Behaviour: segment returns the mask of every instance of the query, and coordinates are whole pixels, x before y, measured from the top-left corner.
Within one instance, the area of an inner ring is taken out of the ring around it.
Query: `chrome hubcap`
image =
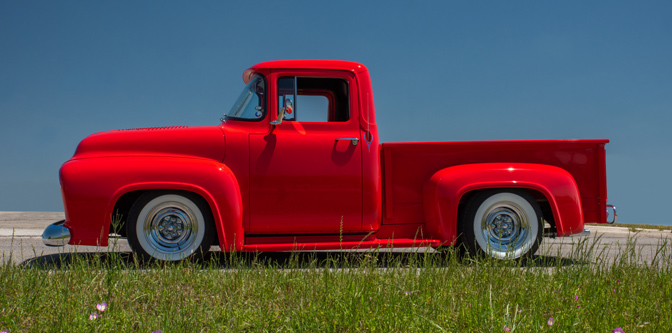
[[[508,202],[498,202],[488,208],[481,222],[481,229],[488,246],[492,250],[502,252],[512,251],[523,247],[530,233],[530,227],[529,220],[523,209],[514,203]]]
[[[179,238],[184,232],[184,221],[178,213],[174,215],[166,216],[160,220],[158,224],[157,229],[162,237],[169,240],[173,241]],[[168,213],[172,214],[175,212],[170,212]]]
[[[177,202],[165,202],[151,209],[144,222],[144,236],[152,247],[160,253],[175,253],[191,247],[195,240],[198,230],[196,219],[190,209],[184,204]]]

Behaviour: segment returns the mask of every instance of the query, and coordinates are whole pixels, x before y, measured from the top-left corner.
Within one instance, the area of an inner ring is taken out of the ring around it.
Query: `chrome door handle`
[[[351,141],[352,145],[356,146],[358,143],[359,142],[359,138],[337,138],[336,141],[347,140]]]

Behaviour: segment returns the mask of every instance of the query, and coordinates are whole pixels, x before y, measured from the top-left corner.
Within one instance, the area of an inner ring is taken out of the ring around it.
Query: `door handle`
[[[351,141],[352,145],[356,146],[358,144],[359,140],[359,138],[338,138],[334,140],[338,141],[347,140]]]

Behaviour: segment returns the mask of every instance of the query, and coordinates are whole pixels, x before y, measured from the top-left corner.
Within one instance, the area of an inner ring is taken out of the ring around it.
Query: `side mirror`
[[[293,105],[291,100],[286,98],[284,102],[284,107],[280,109],[280,112],[278,116],[277,120],[269,122],[271,123],[269,124],[276,126],[281,124],[283,119],[284,119],[285,113],[290,114],[293,112]]]

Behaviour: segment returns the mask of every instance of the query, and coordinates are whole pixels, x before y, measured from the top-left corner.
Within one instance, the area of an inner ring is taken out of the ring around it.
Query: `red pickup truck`
[[[74,245],[106,246],[114,218],[122,225],[116,233],[126,237],[132,249],[143,257],[169,261],[204,255],[214,243],[224,251],[275,251],[383,247],[445,246],[463,244],[471,253],[482,252],[503,260],[533,255],[544,236],[564,236],[583,232],[585,222],[607,223],[612,207],[607,200],[604,140],[487,141],[480,142],[379,143],[371,81],[367,67],[356,62],[324,60],[290,60],[259,63],[243,72],[244,90],[218,126],[145,128],[100,132],[87,137],[79,145],[73,157],[60,168],[60,179],[66,219],[50,225],[42,234],[45,245]]]

